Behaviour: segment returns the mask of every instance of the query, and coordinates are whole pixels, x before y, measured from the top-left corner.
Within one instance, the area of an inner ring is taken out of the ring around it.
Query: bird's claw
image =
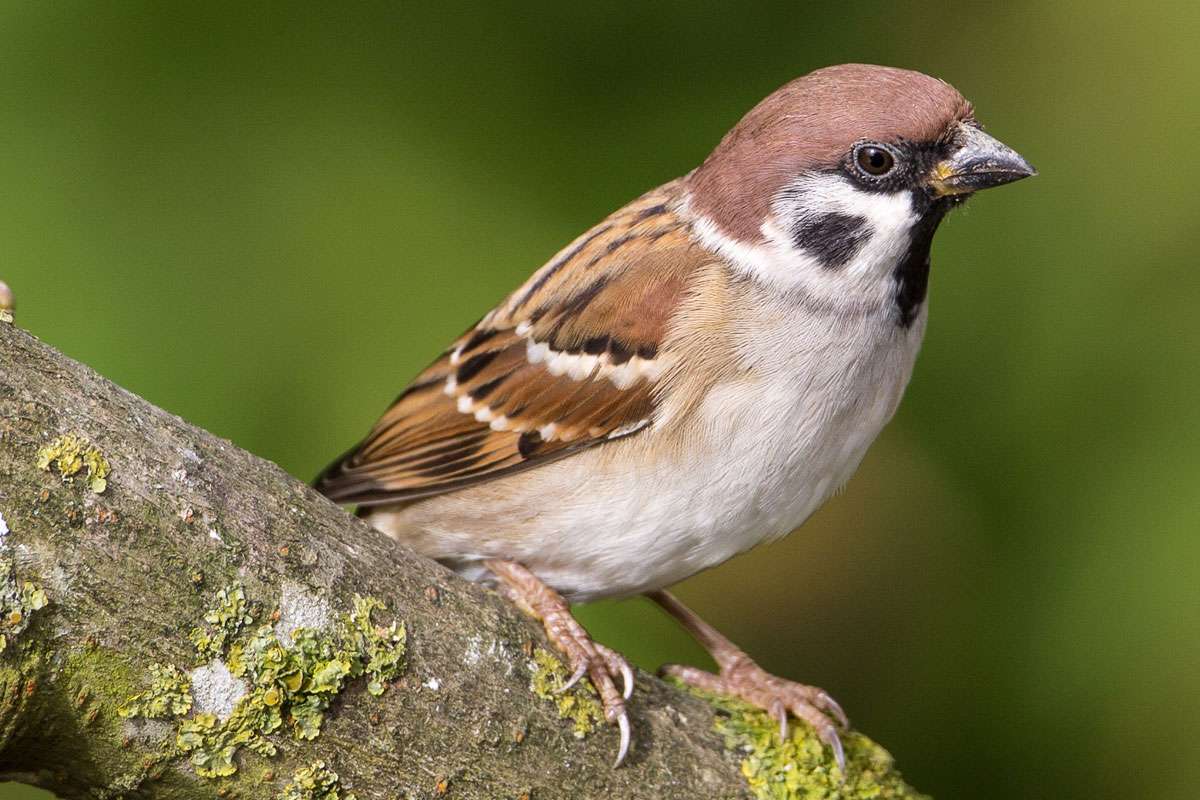
[[[816,704],[823,710],[832,715],[843,729],[849,729],[849,721],[847,716],[839,703],[823,690],[819,690],[816,699]]]
[[[846,771],[846,759],[843,745],[835,728],[830,725],[819,730],[818,731],[819,738],[830,748],[834,756],[835,761],[841,774],[844,778]]]
[[[781,742],[787,741],[788,735],[788,711],[782,700],[776,698],[772,703],[769,712],[778,722],[779,728],[779,734]]]
[[[558,694],[573,688],[586,674],[600,697],[606,721],[618,727],[620,735],[618,753],[614,766],[619,766],[627,756],[631,741],[631,726],[624,701],[631,697],[635,684],[633,670],[626,660],[616,652],[586,637],[585,633],[556,642],[564,652],[574,671],[564,684],[557,689]],[[617,689],[616,680],[619,676],[622,689]]]
[[[618,767],[623,763],[628,751],[631,739],[631,729],[627,713],[623,710],[617,718],[617,723],[619,728],[620,738],[618,754],[613,765],[614,768]]]
[[[573,688],[586,673],[588,669],[588,665],[586,661],[582,661],[575,669],[573,673],[564,684],[555,691],[555,693],[563,693]]]

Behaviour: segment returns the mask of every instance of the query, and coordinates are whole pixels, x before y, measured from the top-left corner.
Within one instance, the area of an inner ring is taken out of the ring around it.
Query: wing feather
[[[663,345],[669,324],[702,257],[689,236],[687,225],[672,211],[673,185],[669,184],[627,206],[573,242],[424,370],[392,404],[365,440],[322,473],[316,487],[335,501],[365,505],[405,502],[450,491],[522,470],[640,431],[653,422],[657,386],[674,361]]]

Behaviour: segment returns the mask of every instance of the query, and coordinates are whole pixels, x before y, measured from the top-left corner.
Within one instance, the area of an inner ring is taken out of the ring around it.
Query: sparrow
[[[740,698],[773,714],[786,737],[789,715],[813,726],[844,774],[845,758],[837,729],[849,725],[840,706],[822,689],[771,675],[666,590],[672,584],[794,530],[847,481],[901,400],[925,331],[931,240],[943,217],[975,192],[1037,174],[1021,156],[984,131],[967,100],[949,84],[916,71],[850,63],[819,69],[782,86],[747,113],[698,168],[642,195],[576,238],[459,338],[407,386],[363,441],[318,476],[316,488],[337,503],[355,505],[368,524],[467,578],[493,586],[541,623],[573,670],[571,685],[587,674],[619,734],[618,766],[631,742],[625,702],[633,690],[633,671],[621,655],[592,639],[569,611],[573,603],[646,594],[674,617],[714,656],[717,674],[675,664],[662,671],[692,686]]]

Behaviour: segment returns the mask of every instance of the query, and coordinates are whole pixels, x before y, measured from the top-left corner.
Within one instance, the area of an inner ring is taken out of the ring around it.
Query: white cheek
[[[865,243],[848,262],[832,271],[866,275],[890,274],[896,263],[904,256],[910,241],[910,233],[918,218],[913,208],[911,192],[905,191],[887,193],[869,192],[856,187],[845,177],[837,175],[815,175],[801,178],[790,186],[773,208],[774,214],[763,227],[772,229],[772,237],[797,252],[804,253],[792,243],[790,233],[805,216],[835,213],[866,219],[870,234]]]
[[[918,220],[909,192],[886,194],[861,191],[842,176],[821,174],[800,178],[785,191],[760,229],[765,241],[751,245],[728,236],[711,220],[700,216],[695,223],[695,231],[702,244],[726,257],[735,268],[783,291],[800,290],[815,300],[837,305],[850,301],[890,307],[895,290],[893,271],[908,250],[911,229]],[[803,217],[831,213],[841,214],[866,219],[868,236],[844,264],[831,268],[814,255],[796,246],[791,233]]]

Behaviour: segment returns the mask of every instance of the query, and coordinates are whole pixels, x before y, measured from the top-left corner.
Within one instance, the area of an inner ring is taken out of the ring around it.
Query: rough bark
[[[531,692],[536,649],[548,647],[538,626],[496,596],[399,547],[270,464],[149,404],[53,350],[11,324],[0,323],[0,573],[7,564],[8,597],[0,621],[0,778],[36,784],[66,797],[230,798],[302,797],[413,798],[739,798],[753,796],[740,767],[747,753],[728,750],[710,704],[642,673],[631,706],[635,746],[625,767],[612,769],[617,733],[602,723],[580,740],[555,701]],[[241,747],[231,776],[200,777],[191,754],[180,749],[180,726],[203,711],[228,714],[212,672],[238,660],[230,645],[247,640],[261,624],[305,627],[331,638],[357,594],[381,601],[372,624],[404,623],[408,636],[403,671],[377,696],[367,691],[368,677],[344,680],[313,740],[297,740],[284,710],[284,725],[266,737],[279,751],[269,757]],[[191,708],[154,719],[118,714],[131,698],[150,689],[154,665],[178,667],[195,698]],[[227,621],[203,621],[221,588],[241,586],[252,621],[201,656],[192,629],[213,633]],[[42,466],[50,446],[65,434],[88,439],[111,468],[104,482],[89,481],[85,466],[68,482],[71,464]],[[292,784],[296,771],[322,760],[340,779],[329,796]]]

